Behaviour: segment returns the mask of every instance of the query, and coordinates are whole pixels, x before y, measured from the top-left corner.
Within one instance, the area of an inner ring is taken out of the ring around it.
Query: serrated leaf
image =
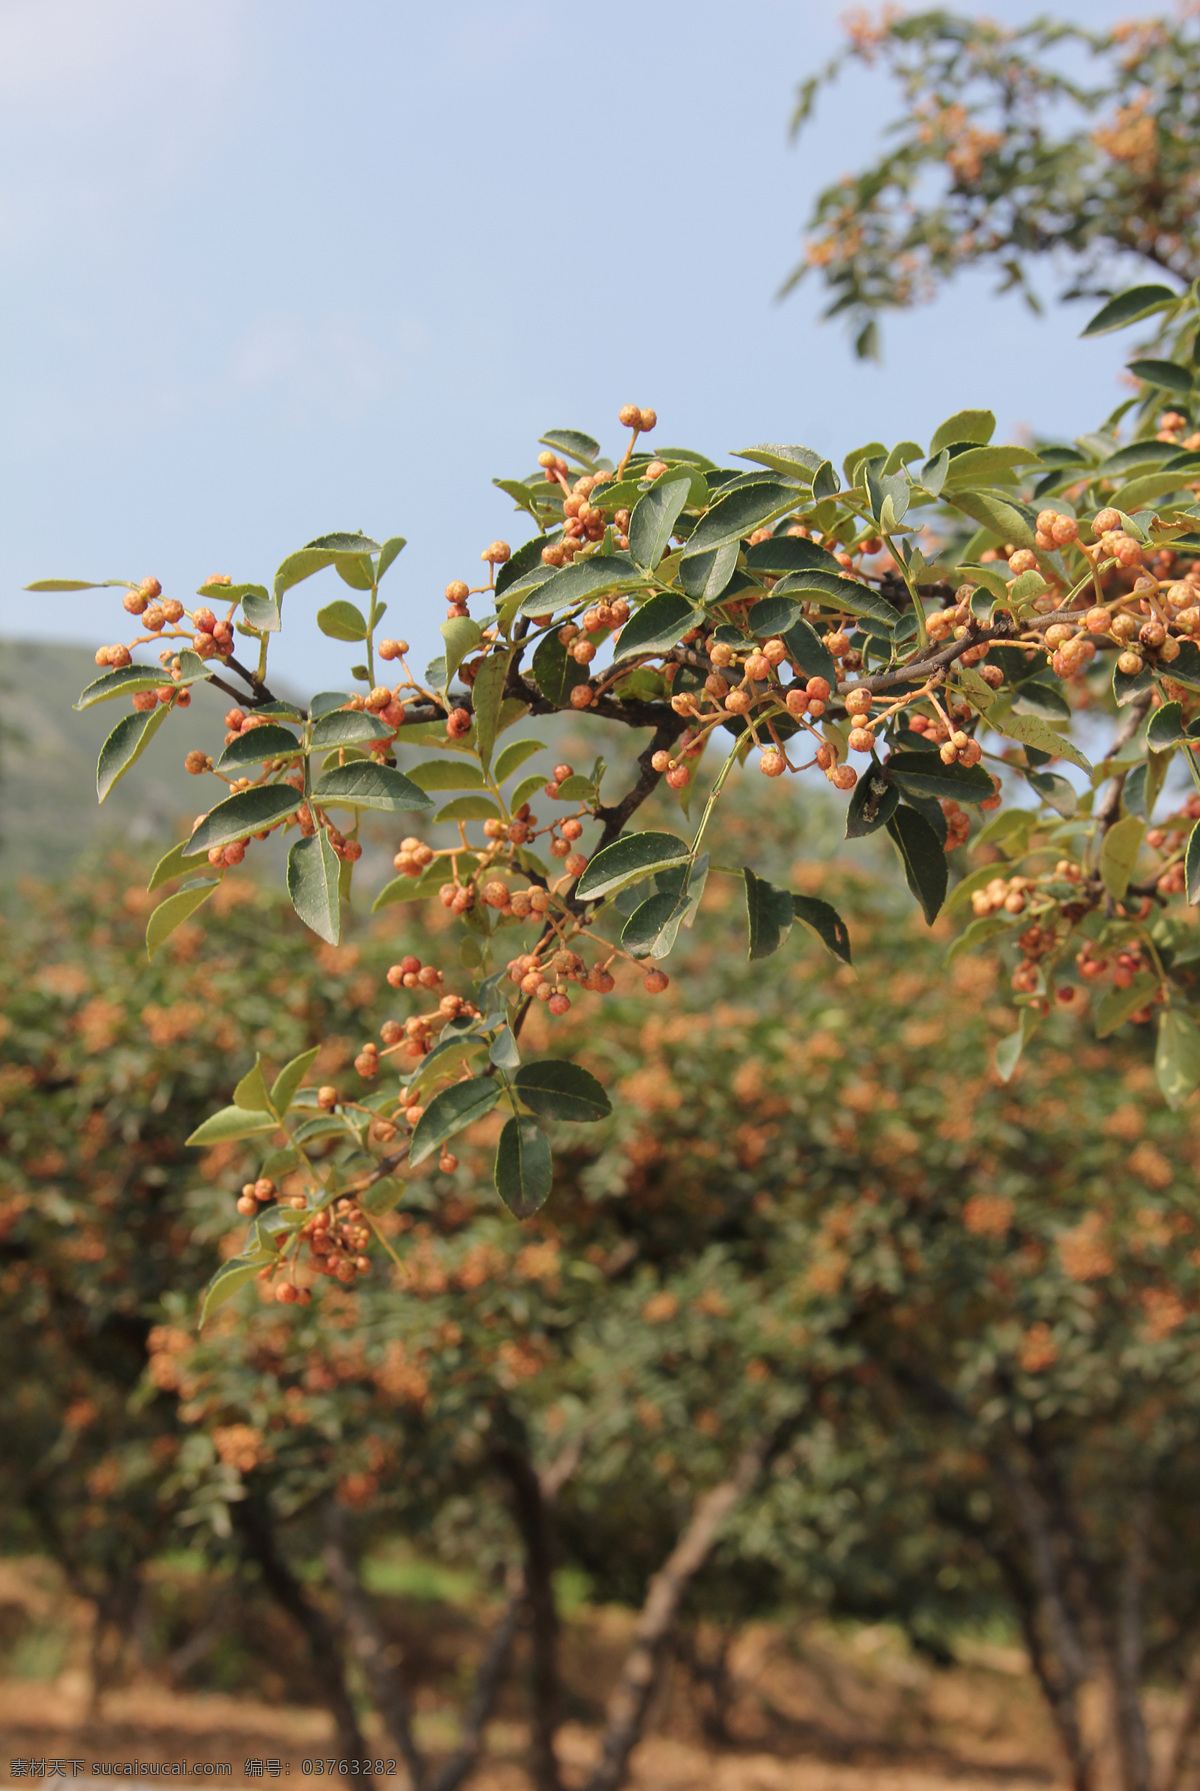
[[[617,646],[617,659],[624,659],[638,653],[667,651],[679,642],[703,616],[685,597],[673,592],[662,592],[650,598],[622,629]]]
[[[995,720],[989,714],[984,717],[987,724],[1003,735],[1035,749],[1067,760],[1091,775],[1093,767],[1071,740],[1060,734],[1041,717],[1011,711]]]
[[[937,455],[942,449],[958,443],[968,442],[982,444],[990,443],[996,424],[995,416],[990,410],[978,409],[967,409],[954,414],[941,423],[934,432],[929,445],[930,457]]]
[[[485,1050],[487,1041],[477,1033],[448,1038],[443,1036],[437,1045],[422,1060],[417,1070],[408,1080],[409,1101],[423,1100],[427,1091],[448,1076],[454,1076],[465,1064]]]
[[[900,806],[887,824],[887,830],[900,854],[909,888],[920,904],[928,924],[932,924],[945,899],[948,879],[946,855],[931,824],[912,808]]]
[[[286,1114],[305,1076],[311,1068],[320,1052],[320,1047],[316,1046],[290,1060],[278,1074],[271,1089],[271,1101],[276,1113]],[[275,1174],[264,1165],[264,1173]]]
[[[287,865],[287,886],[294,910],[305,925],[329,943],[337,944],[340,937],[340,906],[339,887],[341,863],[326,833],[323,829],[309,837],[296,840],[289,850]]]
[[[1029,548],[1034,546],[1034,528],[1023,507],[1018,509],[1016,502],[995,493],[982,491],[948,493],[945,500],[993,534],[998,540]]]
[[[843,568],[831,552],[808,538],[784,534],[771,536],[766,540],[752,544],[746,551],[746,566],[749,573],[785,576],[806,570],[819,571],[835,577],[842,576]]]
[[[591,901],[604,897],[632,882],[673,865],[682,864],[690,857],[690,848],[684,840],[671,833],[649,831],[625,835],[595,854],[576,886],[575,894],[579,899]]]
[[[535,1120],[513,1115],[505,1124],[498,1144],[494,1167],[494,1181],[498,1193],[515,1217],[525,1219],[537,1212],[549,1197],[553,1176],[552,1157],[548,1141]]]
[[[313,750],[324,750],[388,737],[392,731],[375,716],[367,712],[340,708],[319,716],[312,722],[310,739]]]
[[[1078,807],[1078,794],[1066,778],[1054,773],[1026,769],[1023,774],[1027,783],[1033,788],[1041,800],[1065,818],[1070,818],[1076,814]]]
[[[483,1076],[460,1082],[438,1093],[429,1104],[413,1131],[410,1149],[409,1163],[415,1167],[451,1137],[491,1111],[501,1096],[501,1086],[495,1077]]]
[[[417,787],[427,792],[457,789],[479,790],[485,787],[484,775],[477,763],[464,759],[432,759],[422,761],[408,770],[407,775]]]
[[[980,945],[999,934],[1010,931],[1015,923],[1013,917],[1006,914],[996,914],[979,917],[973,920],[959,937],[953,941],[946,954],[946,964],[950,965],[963,953]],[[994,866],[986,868],[989,877],[993,872]]]
[[[504,1023],[499,1029],[488,1051],[489,1061],[498,1068],[505,1071],[512,1071],[518,1068],[521,1060],[517,1042],[510,1026]]]
[[[147,886],[148,893],[182,876],[208,867],[206,854],[189,854],[187,842],[178,842],[157,864]]]
[[[634,958],[640,960],[665,956],[673,946],[688,905],[686,900],[675,894],[659,892],[642,901],[627,920],[621,934],[622,947]]]
[[[501,752],[496,761],[494,776],[497,784],[503,784],[530,757],[540,751],[546,750],[544,742],[531,738],[526,738],[511,742]]]
[[[793,487],[764,478],[740,487],[717,499],[697,524],[686,545],[682,564],[716,548],[738,542],[770,520],[796,507],[802,500],[802,494]]]
[[[821,467],[827,464],[817,452],[797,444],[760,443],[747,450],[731,451],[733,457],[747,459],[786,476],[810,483]]]
[[[834,907],[820,898],[793,894],[792,903],[795,918],[813,931],[832,954],[848,964],[852,962],[851,949],[848,929]]]
[[[83,590],[116,587],[131,589],[127,581],[121,580],[89,581],[66,579],[46,579],[33,582],[23,587],[26,591],[38,593],[63,593]]]
[[[555,570],[520,602],[520,614],[536,616],[547,615],[565,607],[572,607],[605,594],[627,590],[644,582],[645,575],[629,556],[619,554],[603,556],[592,555],[578,559],[568,566]]]
[[[888,601],[866,585],[843,575],[835,575],[816,570],[805,570],[782,578],[774,588],[773,598],[790,596],[821,604],[825,607],[856,615],[869,616],[892,628],[899,619],[899,613]]]
[[[276,824],[295,812],[303,797],[297,790],[285,785],[267,785],[236,793],[216,805],[194,831],[187,844],[190,853],[195,854],[242,839]]]
[[[322,633],[331,638],[349,642],[365,641],[368,631],[366,619],[356,605],[346,599],[339,599],[318,610],[316,617],[317,624]]]
[[[380,581],[406,545],[406,539],[401,537],[390,537],[385,540],[380,548],[376,572],[376,581]]]
[[[804,621],[801,604],[794,598],[770,596],[754,603],[746,616],[746,625],[752,634],[760,638],[774,636],[786,637],[787,631]]]
[[[558,1059],[544,1059],[522,1065],[515,1074],[514,1085],[520,1100],[540,1117],[578,1123],[590,1123],[605,1117],[611,1112],[611,1104],[603,1086],[594,1075],[579,1065]]]
[[[133,664],[108,671],[85,687],[74,706],[79,712],[98,702],[170,685],[180,690],[199,680],[208,678],[211,674],[204,661],[193,650],[185,648],[179,653],[181,677],[175,680],[164,668]]]
[[[1142,284],[1128,289],[1109,300],[1091,319],[1081,332],[1082,337],[1093,336],[1124,327],[1156,311],[1175,305],[1182,295],[1162,284]]]
[[[833,689],[837,688],[838,668],[828,648],[808,621],[802,619],[791,625],[783,638],[793,664],[806,677],[824,677]]]
[[[1173,361],[1151,358],[1138,358],[1127,364],[1127,370],[1136,377],[1160,389],[1174,393],[1186,400],[1192,396],[1194,387],[1194,375],[1191,370]]]
[[[277,724],[268,723],[239,735],[225,748],[217,762],[217,768],[221,770],[238,769],[243,766],[257,764],[270,759],[295,756],[301,753],[301,742],[289,730]]]
[[[136,762],[166,717],[168,710],[159,704],[151,711],[135,711],[123,717],[109,735],[102,746],[97,765],[96,782],[98,801],[103,802],[115,784]]]
[[[691,478],[687,475],[679,478],[666,475],[638,500],[632,511],[627,536],[630,556],[637,565],[649,571],[657,567],[668,549],[672,532],[689,499]]]
[[[556,630],[551,630],[542,637],[535,650],[531,664],[532,677],[542,695],[557,707],[565,707],[569,705],[571,691],[579,684],[589,681],[588,669],[576,661],[559,638]]]
[[[516,813],[525,803],[529,802],[544,789],[548,779],[546,774],[536,772],[528,775],[516,785],[507,800],[511,812]]]
[[[569,458],[579,461],[588,470],[593,470],[600,451],[600,444],[583,432],[572,429],[553,429],[538,438],[542,444],[558,450]]]
[[[1101,878],[1105,888],[1116,902],[1124,898],[1146,831],[1145,822],[1131,815],[1114,823],[1106,832],[1100,852],[1099,867]]]
[[[783,944],[791,929],[795,916],[792,894],[760,877],[748,866],[743,866],[748,929],[748,960],[753,961],[770,956]]]
[[[1200,1083],[1200,1030],[1189,1016],[1177,1007],[1169,1007],[1160,1015],[1155,1064],[1157,1081],[1164,1098],[1173,1111],[1180,1109]]]
[[[220,881],[219,877],[196,881],[168,897],[155,908],[149,917],[146,934],[147,957],[152,960],[167,938],[208,899]]]
[[[203,1122],[185,1141],[188,1146],[201,1148],[220,1143],[237,1141],[277,1130],[279,1122],[269,1114],[248,1111],[236,1105],[231,1105],[221,1109]]]
[[[860,775],[848,804],[845,834],[846,839],[863,837],[884,826],[899,806],[899,790],[873,760]]]
[[[394,768],[373,762],[361,760],[331,768],[323,773],[313,790],[313,798],[323,805],[332,804],[390,812],[408,812],[432,808],[432,800],[406,776]]]
[[[703,605],[710,605],[718,601],[729,585],[736,569],[740,544],[735,540],[715,548],[681,558],[678,567],[679,583],[688,597]]]

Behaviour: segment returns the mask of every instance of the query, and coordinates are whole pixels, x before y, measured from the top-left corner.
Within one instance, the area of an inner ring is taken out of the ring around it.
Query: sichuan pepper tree
[[[502,541],[483,549],[486,583],[450,582],[444,656],[417,674],[404,639],[384,632],[380,586],[404,543],[335,534],[288,556],[267,588],[210,578],[189,610],[151,579],[125,588],[135,638],[99,650],[100,675],[79,702],[131,701],[99,756],[100,799],[205,679],[231,698],[223,750],[189,749],[187,767],[225,790],[158,867],[149,887],[171,889],[148,920],[151,953],[207,901],[256,841],[285,837],[291,901],[316,934],[336,941],[366,813],[422,816],[425,834],[397,832],[396,874],[374,903],[442,903],[463,930],[457,967],[406,953],[387,972],[398,1006],[356,1057],[357,1088],[304,1087],[312,1051],[269,1081],[256,1061],[225,1108],[193,1134],[197,1145],[260,1135],[270,1148],[239,1209],[260,1219],[245,1254],[219,1271],[208,1308],[255,1275],[277,1276],[281,1302],[306,1298],[293,1273],[302,1256],[349,1284],[366,1266],[378,1214],[402,1198],[398,1173],[433,1156],[452,1171],[454,1137],[497,1106],[508,1114],[495,1155],[496,1188],[519,1217],[537,1210],[551,1189],[551,1153],[542,1122],[598,1120],[610,1102],[595,1076],[561,1057],[522,1058],[521,1027],[535,1003],[557,1020],[634,970],[651,996],[669,984],[663,967],[711,879],[734,877],[744,892],[751,963],[779,949],[797,921],[847,963],[851,939],[834,906],[722,859],[722,797],[738,775],[819,772],[845,796],[848,839],[886,830],[927,922],[948,897],[947,851],[969,838],[1005,845],[1007,875],[985,865],[955,891],[973,909],[972,944],[1012,933],[1021,950],[1013,981],[1020,1023],[996,1053],[1004,1076],[1053,1002],[1072,1000],[1076,974],[1099,991],[1098,1030],[1158,1010],[1159,1085],[1179,1105],[1200,1082],[1200,1032],[1192,1016],[1200,845],[1196,795],[1163,796],[1173,766],[1200,785],[1193,754],[1200,681],[1199,434],[1191,398],[1197,295],[1141,286],[1106,303],[1085,334],[1156,316],[1176,359],[1135,363],[1147,391],[1132,440],[1119,439],[1120,411],[1097,432],[1035,449],[994,445],[992,413],[965,409],[941,424],[927,445],[867,443],[834,466],[806,447],[759,444],[725,469],[693,450],[643,448],[655,414],[626,405],[627,445],[614,467],[587,435],[550,431],[533,475],[500,482],[536,530],[516,552]],[[342,689],[297,704],[271,691],[267,660],[290,590],[330,565],[355,593],[317,611],[321,630],[363,652]],[[604,764],[528,769],[545,743],[516,724],[559,714],[622,723],[646,737],[632,783],[613,789]],[[677,829],[637,828],[638,811],[662,780],[679,804]],[[280,1203],[279,1178],[300,1168],[308,1191]],[[333,1138],[343,1149],[318,1163],[311,1147]]]
[[[860,356],[877,353],[879,314],[927,300],[953,275],[972,266],[993,268],[1037,310],[1041,306],[1034,277],[1039,261],[1049,260],[1057,276],[1069,275],[1063,299],[1109,295],[1122,274],[1150,269],[1186,284],[1200,274],[1197,155],[1200,144],[1200,40],[1194,8],[1180,4],[1174,15],[1125,21],[1104,32],[1044,16],[1019,29],[938,9],[907,16],[888,5],[873,18],[860,8],[846,18],[847,44],[823,70],[802,84],[793,117],[794,134],[811,122],[820,94],[852,65],[881,66],[900,89],[903,109],[886,130],[887,147],[873,163],[820,192],[808,220],[805,256],[784,290],[816,272],[831,294],[825,316],[847,315]]]

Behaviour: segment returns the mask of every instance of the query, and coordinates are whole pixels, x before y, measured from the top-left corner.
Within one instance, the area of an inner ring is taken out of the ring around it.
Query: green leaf
[[[1193,395],[1194,375],[1189,369],[1173,361],[1149,358],[1135,359],[1127,365],[1127,370],[1136,377],[1160,389],[1174,393],[1186,400]]]
[[[202,1295],[198,1325],[199,1329],[235,1293],[248,1283],[256,1278],[263,1266],[272,1259],[273,1252],[265,1251],[253,1258],[236,1257],[223,1264],[209,1281]]]
[[[508,797],[509,810],[515,814],[526,803],[531,801],[538,794],[543,791],[548,781],[547,773],[532,773],[521,780]]]
[[[1129,514],[1152,504],[1157,500],[1175,491],[1182,491],[1187,481],[1196,477],[1195,472],[1180,468],[1145,475],[1130,482],[1116,491],[1110,500],[1112,507]]]
[[[849,935],[845,924],[833,906],[821,899],[802,895],[792,895],[794,918],[813,930],[832,954],[848,964],[852,962]]]
[[[582,900],[593,901],[614,893],[628,884],[670,866],[684,863],[690,856],[690,849],[686,842],[674,834],[655,830],[624,835],[594,855],[576,886],[575,895]]]
[[[498,1068],[505,1071],[512,1071],[518,1068],[520,1063],[520,1054],[516,1039],[509,1025],[505,1024],[499,1028],[488,1052],[489,1061]]]
[[[1019,1025],[1016,1030],[998,1042],[994,1054],[996,1068],[1002,1082],[1009,1082],[1016,1068],[1026,1043],[1036,1030],[1041,1018],[1033,1007],[1026,1007],[1021,1010]]]
[[[529,757],[540,751],[546,750],[544,742],[531,738],[526,738],[511,742],[501,752],[495,764],[495,782],[502,785]]]
[[[1078,794],[1067,779],[1055,773],[1030,770],[1024,772],[1025,779],[1037,793],[1042,801],[1066,818],[1070,818],[1076,814],[1078,807]]]
[[[769,956],[781,946],[790,932],[795,916],[792,894],[760,877],[746,865],[743,869],[748,927],[748,959],[754,961]]]
[[[690,476],[679,478],[665,476],[639,499],[632,511],[628,532],[629,554],[636,564],[648,570],[656,568],[667,550],[677,521],[688,501],[690,489]]]
[[[923,750],[893,752],[887,762],[886,768],[891,777],[903,787],[937,799],[951,799],[970,804],[977,804],[991,799],[996,793],[990,774],[979,765],[944,764],[937,753]]]
[[[1097,1037],[1102,1038],[1109,1036],[1133,1014],[1150,1003],[1154,998],[1160,985],[1158,976],[1152,971],[1142,971],[1125,987],[1110,987],[1096,1008],[1095,1027]]]
[[[199,1148],[220,1143],[237,1141],[277,1130],[278,1122],[273,1116],[260,1112],[250,1112],[236,1105],[231,1105],[221,1109],[206,1120],[185,1141],[187,1145]]]
[[[221,770],[235,769],[276,758],[299,755],[302,749],[299,739],[287,729],[277,724],[267,723],[237,736],[224,750],[217,762],[217,768]]]
[[[679,642],[703,616],[685,597],[673,592],[661,592],[648,600],[622,629],[617,646],[617,658],[622,660],[638,653],[667,651]]]
[[[586,667],[577,663],[560,640],[556,630],[551,630],[542,637],[534,653],[531,665],[532,676],[542,695],[558,707],[565,707],[569,705],[571,691],[579,684],[588,681],[589,673]]]
[[[485,773],[489,768],[496,738],[502,729],[502,708],[504,701],[504,691],[512,655],[511,650],[496,650],[486,658],[478,670],[472,690],[477,751]]]
[[[501,811],[494,801],[484,795],[474,794],[456,798],[441,807],[434,816],[436,823],[498,819]]]
[[[1184,730],[1182,707],[1178,701],[1173,701],[1152,712],[1146,734],[1147,744],[1153,751],[1160,753],[1171,748],[1183,738]]]
[[[102,803],[115,784],[142,754],[168,713],[166,708],[158,705],[151,711],[135,711],[123,717],[109,735],[102,746],[97,766],[96,783],[98,800]]]
[[[375,716],[367,712],[340,708],[317,717],[312,723],[310,739],[313,750],[321,750],[388,737],[392,731]]]
[[[942,448],[965,442],[984,444],[990,443],[996,424],[995,416],[990,410],[968,409],[954,414],[941,423],[934,432],[929,445],[929,457],[936,456]]]
[[[579,1065],[558,1059],[544,1059],[523,1065],[517,1070],[514,1080],[515,1089],[522,1102],[540,1117],[579,1123],[592,1122],[606,1117],[611,1111],[611,1103],[602,1085],[595,1076]]]
[[[501,1095],[501,1087],[496,1077],[482,1076],[459,1082],[436,1094],[413,1130],[409,1161],[415,1167],[452,1136],[483,1116],[495,1106]]]
[[[945,500],[970,517],[1002,542],[1011,542],[1018,546],[1030,548],[1034,546],[1034,528],[1023,507],[1019,508],[1016,501],[996,493],[984,491],[950,493]]]
[[[1159,1087],[1169,1107],[1174,1111],[1182,1107],[1200,1083],[1200,1030],[1189,1016],[1178,1008],[1169,1007],[1160,1015],[1155,1065]]]
[[[441,625],[440,632],[446,644],[445,663],[446,667],[445,686],[448,687],[456,671],[466,657],[482,640],[482,631],[478,623],[468,617],[452,617]]]
[[[838,668],[828,648],[807,620],[799,620],[790,626],[783,638],[794,666],[807,677],[824,677],[833,689],[837,688]]]
[[[178,842],[158,863],[147,886],[148,893],[177,878],[209,866],[205,853],[189,854],[187,842]]]
[[[701,554],[726,545],[737,543],[770,520],[795,508],[803,499],[796,487],[765,479],[735,489],[716,501],[699,521],[685,547],[683,565]]]
[[[788,630],[804,620],[801,603],[792,598],[771,596],[754,603],[746,616],[746,625],[754,635],[759,637],[776,636],[785,637]]]
[[[277,602],[288,589],[319,571],[335,563],[340,555],[378,552],[379,544],[363,535],[344,533],[319,538],[286,558],[277,569],[273,585],[273,593]]]
[[[500,1136],[494,1166],[494,1178],[497,1192],[516,1218],[525,1220],[537,1212],[548,1198],[552,1185],[552,1158],[548,1141],[535,1120],[514,1116],[507,1121]]]
[[[337,944],[340,937],[340,912],[339,883],[341,863],[324,829],[309,837],[296,840],[289,849],[287,865],[287,886],[294,910],[305,925],[329,943]]]
[[[286,1114],[305,1076],[311,1068],[320,1052],[320,1047],[316,1046],[294,1058],[284,1066],[275,1080],[271,1092],[271,1103],[277,1113]]]
[[[217,804],[193,832],[187,844],[190,853],[197,854],[230,843],[271,827],[294,813],[304,797],[291,786],[273,784],[238,792]]]
[[[734,458],[744,458],[789,477],[811,484],[816,473],[825,463],[817,452],[797,444],[760,443],[747,450],[731,451]]]
[[[583,464],[587,470],[595,470],[595,463],[600,453],[600,444],[585,433],[572,429],[553,429],[538,438],[540,442]]]
[[[986,482],[1021,465],[1041,465],[1038,455],[1033,451],[1016,447],[993,446],[969,449],[951,458],[943,489],[945,493],[972,485]]]
[[[858,615],[870,616],[892,628],[899,619],[898,612],[889,602],[866,585],[844,576],[828,574],[819,570],[807,570],[786,576],[774,587],[773,598],[791,596],[822,603],[825,607]]]
[[[163,687],[173,681],[162,667],[154,668],[137,664],[108,671],[85,687],[74,706],[79,712],[98,702]]]
[[[1185,875],[1187,902],[1191,905],[1200,904],[1200,822],[1189,832],[1185,852]]]
[[[26,591],[42,593],[61,593],[92,589],[115,587],[133,589],[126,580],[87,581],[66,579],[46,579],[33,582],[23,587]]]
[[[1145,664],[1140,672],[1133,674],[1126,674],[1120,671],[1119,666],[1114,662],[1112,676],[1112,690],[1118,706],[1125,706],[1154,689],[1154,678],[1152,668]]]
[[[547,615],[563,607],[571,607],[604,594],[628,589],[644,582],[645,575],[628,556],[620,554],[603,556],[589,555],[555,571],[520,603],[520,614],[536,616]]]
[[[909,888],[922,907],[927,923],[932,924],[945,899],[948,879],[946,855],[931,824],[913,809],[901,805],[887,824],[887,829],[900,854]]]
[[[194,880],[159,904],[150,915],[146,933],[147,956],[151,960],[169,936],[207,900],[220,881],[220,877]]]
[[[351,642],[366,640],[368,630],[366,619],[356,605],[345,599],[339,599],[319,610],[316,617],[317,624],[322,633],[333,639]]]
[[[372,762],[360,760],[325,771],[314,788],[313,795],[317,802],[390,812],[400,812],[427,809],[433,806],[431,799],[406,776],[394,768]]]
[[[1013,917],[1006,914],[995,914],[975,918],[951,945],[946,954],[946,965],[953,963],[961,954],[982,944],[999,934],[1010,931],[1016,923]],[[986,869],[990,877],[995,868],[989,865]]]
[[[669,954],[689,906],[687,899],[675,893],[658,892],[639,904],[626,922],[621,935],[622,946],[635,959],[661,958]]]
[[[860,775],[848,805],[845,834],[846,839],[863,837],[886,825],[898,807],[900,792],[874,760]]]
[[[401,537],[390,537],[384,541],[379,551],[379,557],[376,572],[376,582],[380,581],[406,545],[406,539]]]
[[[478,790],[485,788],[484,774],[476,763],[463,759],[429,759],[409,768],[407,775],[416,786],[426,792],[461,789]]]
[[[234,1090],[234,1104],[240,1109],[255,1113],[265,1113],[270,1114],[274,1112],[262,1068],[261,1057],[256,1055],[254,1066],[240,1079]]]
[[[1034,749],[1069,761],[1090,774],[1093,768],[1090,763],[1070,739],[1057,732],[1047,721],[1037,716],[1010,712],[993,720],[990,712],[984,716],[986,724],[1005,736]]]
[[[1100,875],[1105,888],[1116,902],[1124,898],[1146,831],[1145,823],[1134,816],[1127,816],[1112,825],[1105,835],[1099,858]]]
[[[1146,284],[1130,288],[1112,298],[1095,314],[1081,333],[1082,337],[1097,335],[1121,328],[1155,312],[1175,305],[1182,295],[1162,284]]]
[[[765,573],[780,576],[808,570],[819,571],[837,577],[842,576],[843,568],[830,551],[807,538],[784,534],[772,536],[749,547],[746,554],[746,569],[753,574]]]
[[[685,594],[706,606],[716,602],[729,585],[737,564],[739,544],[736,540],[719,547],[700,553],[681,558],[679,565],[679,582]]]

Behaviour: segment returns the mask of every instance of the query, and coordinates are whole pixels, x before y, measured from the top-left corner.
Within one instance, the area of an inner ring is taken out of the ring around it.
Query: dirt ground
[[[960,1646],[958,1666],[939,1670],[911,1653],[894,1633],[879,1627],[850,1630],[814,1623],[787,1627],[757,1624],[743,1630],[728,1653],[725,1701],[719,1713],[709,1683],[677,1664],[672,1668],[632,1767],[633,1791],[1055,1791],[1066,1785],[1050,1726],[1020,1650],[995,1646]],[[160,1782],[136,1766],[182,1760],[188,1778],[218,1776],[223,1784],[262,1786],[277,1778],[326,1777],[331,1721],[319,1705],[271,1700],[249,1685],[244,1693],[181,1691],[160,1674],[137,1669],[96,1699],[83,1651],[74,1648],[49,1676],[26,1664],[24,1676],[0,1677],[0,1785],[24,1786],[60,1764],[62,1777],[110,1777],[98,1769],[128,1763],[122,1782]],[[582,1785],[596,1746],[595,1720],[629,1638],[632,1615],[619,1609],[583,1609],[565,1624],[563,1669],[571,1716],[561,1735],[561,1753],[568,1786]],[[520,1689],[514,1685],[488,1732],[486,1758],[470,1782],[475,1791],[527,1791]],[[417,1684],[417,1737],[434,1755],[451,1750],[457,1733],[444,1681]],[[437,1613],[410,1608],[397,1617],[398,1651],[410,1659],[438,1648]],[[369,1717],[363,1726],[375,1760],[393,1754],[380,1727]],[[1172,1712],[1166,1699],[1150,1716],[1163,1737]],[[460,1612],[457,1623],[482,1638],[486,1627]],[[210,1774],[205,1766],[227,1763],[230,1771]],[[407,1785],[399,1764],[392,1783]]]

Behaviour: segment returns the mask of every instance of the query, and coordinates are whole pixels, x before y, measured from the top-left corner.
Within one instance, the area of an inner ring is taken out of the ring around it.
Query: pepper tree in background
[[[878,314],[927,300],[956,272],[976,265],[1001,273],[1001,291],[1016,288],[1036,310],[1041,307],[1033,276],[1039,258],[1070,275],[1061,297],[1106,296],[1130,269],[1151,270],[1186,285],[1200,274],[1200,38],[1194,8],[1181,3],[1173,15],[1128,21],[1101,32],[1044,16],[1019,29],[939,9],[908,15],[888,5],[874,17],[858,8],[846,18],[847,44],[823,70],[802,83],[793,117],[794,135],[810,124],[819,96],[852,65],[883,67],[899,87],[903,109],[887,128],[888,148],[874,163],[820,192],[808,219],[806,253],[784,290],[818,270],[832,297],[825,316],[847,315],[860,356],[878,353]]]

